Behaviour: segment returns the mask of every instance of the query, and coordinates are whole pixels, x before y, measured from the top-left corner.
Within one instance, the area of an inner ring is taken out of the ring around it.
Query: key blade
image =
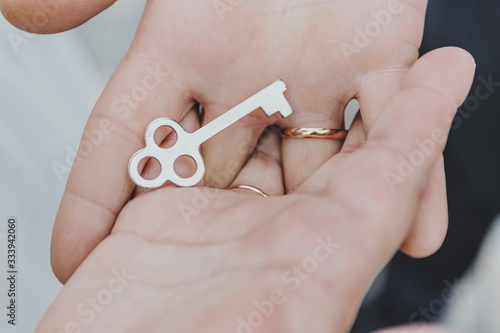
[[[292,109],[285,97],[283,93],[286,89],[284,81],[278,80],[260,91],[210,122],[193,133],[190,134],[191,137],[198,146],[210,138],[255,110],[262,107],[262,109],[268,117],[269,116],[277,112],[284,118],[292,113]]]
[[[285,82],[278,80],[273,83],[261,91],[262,97],[262,102],[261,107],[267,116],[270,116],[277,112],[279,112],[282,118],[285,118],[293,113],[291,106],[284,95],[287,88]]]

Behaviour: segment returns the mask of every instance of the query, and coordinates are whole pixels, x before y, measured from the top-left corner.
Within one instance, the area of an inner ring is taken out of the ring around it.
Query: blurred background
[[[18,220],[17,231],[18,296],[17,323],[15,327],[6,324],[4,310],[0,314],[0,332],[32,332],[43,314],[61,288],[50,268],[49,250],[52,227],[72,161],[89,114],[109,78],[128,49],[140,18],[145,0],[120,0],[104,12],[75,30],[57,35],[42,36],[29,34],[16,29],[0,16],[0,208],[0,258],[6,258],[7,218],[14,215]],[[442,249],[430,258],[414,259],[398,254],[376,281],[365,302],[353,332],[364,332],[385,326],[415,322],[426,323],[445,319],[464,332],[500,332],[500,324],[486,318],[495,318],[500,311],[498,282],[500,278],[500,227],[494,228],[478,262],[469,270],[495,217],[500,211],[500,135],[497,128],[500,121],[500,87],[485,82],[500,82],[500,44],[496,43],[495,32],[500,30],[500,7],[495,0],[430,0],[421,54],[438,47],[451,45],[463,47],[474,55],[478,64],[476,78],[468,99],[455,119],[445,155],[447,173],[450,219],[450,230]],[[4,274],[7,270],[5,259],[0,261],[0,308],[5,309],[7,284]],[[348,124],[358,106],[355,101],[349,108]]]
[[[105,85],[130,45],[144,7],[145,0],[121,0],[104,12],[77,29],[57,35],[32,35],[16,29],[0,15],[0,249],[0,333],[33,332],[36,325],[61,288],[50,268],[49,248],[52,228],[72,160],[66,157],[77,150],[88,116]],[[17,323],[15,327],[6,324],[7,281],[4,277],[6,270],[6,246],[7,220],[11,215],[18,218],[17,234],[18,294]]]

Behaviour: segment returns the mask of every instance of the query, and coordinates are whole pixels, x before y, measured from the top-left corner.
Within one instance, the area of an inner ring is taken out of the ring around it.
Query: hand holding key
[[[133,155],[129,163],[129,174],[135,184],[144,188],[157,188],[169,181],[178,186],[186,187],[193,186],[200,182],[205,173],[205,166],[203,158],[199,150],[202,143],[258,108],[262,108],[266,115],[270,116],[278,111],[283,118],[292,114],[292,109],[283,93],[287,89],[284,81],[278,80],[243,102],[193,133],[187,133],[179,123],[171,118],[165,117],[154,120],[147,128],[145,137],[146,147]],[[154,133],[162,126],[169,126],[177,133],[177,141],[171,148],[161,148],[154,142]],[[154,179],[146,179],[139,174],[139,163],[146,158],[156,158],[161,165],[161,173]],[[183,178],[176,173],[174,165],[176,160],[182,156],[189,156],[195,161],[197,170],[191,177]]]
[[[388,0],[375,0],[368,2],[335,0],[321,1],[305,0],[245,1],[222,12],[216,11],[213,0],[188,0],[184,1],[148,1],[132,45],[111,79],[91,115],[83,136],[100,130],[102,121],[112,122],[114,130],[105,134],[101,143],[88,155],[79,154],[80,164],[72,169],[55,224],[52,262],[60,280],[66,280],[92,249],[109,234],[121,209],[125,206],[137,187],[130,179],[127,164],[134,153],[144,147],[144,130],[152,119],[168,116],[189,128],[187,117],[194,115],[193,105],[202,104],[205,111],[202,127],[279,77],[289,84],[286,97],[294,107],[294,114],[278,124],[287,127],[306,127],[341,128],[345,105],[355,96],[361,102],[364,128],[368,131],[389,99],[397,92],[407,70],[417,58],[423,27],[427,0],[395,2],[396,6],[388,7]],[[206,186],[224,188],[230,186],[256,147],[260,136],[273,119],[247,116],[203,144]],[[336,140],[303,140],[283,139],[281,156],[286,192],[293,192],[316,170],[340,150],[341,146]],[[40,29],[46,32],[69,29],[80,24],[106,7],[126,5],[112,0],[84,0],[69,3]],[[41,10],[36,0],[25,0],[22,7],[15,1],[3,1],[1,10],[21,27]],[[380,23],[380,35],[366,35],[369,42],[360,49],[356,41],[357,28],[364,29]],[[424,207],[421,221],[435,221],[436,210]],[[219,175],[234,161],[234,166],[221,181]],[[385,22],[379,23],[373,16],[374,11]],[[190,131],[199,128],[197,123]],[[235,156],[235,149],[242,153]],[[430,183],[445,183],[439,180]]]
[[[395,253],[410,231],[422,194],[422,186],[430,175],[444,145],[441,140],[411,176],[393,192],[383,179],[383,171],[396,169],[401,157],[414,152],[416,141],[429,137],[437,130],[446,134],[450,129],[449,103],[460,103],[466,95],[473,76],[474,63],[471,58],[453,57],[453,52],[427,54],[409,76],[405,91],[395,98],[369,134],[366,144],[350,141],[343,152],[310,177],[297,195],[284,195],[283,171],[278,157],[262,164],[262,154],[253,154],[236,179],[238,184],[250,184],[263,189],[273,197],[268,199],[248,190],[211,190],[210,202],[187,216],[180,213],[180,207],[193,207],[193,198],[208,191],[207,187],[180,189],[170,186],[134,198],[123,209],[111,233],[81,265],[40,323],[37,333],[60,332],[63,323],[73,323],[75,327],[96,332],[108,332],[110,327],[122,333],[135,333],[138,327],[147,332],[217,333],[258,331],[262,333],[297,332],[331,333],[349,331],[364,294],[380,270]],[[87,317],[74,314],[86,295],[100,295],[113,276],[112,269],[120,271],[128,284],[89,324]],[[278,134],[269,130],[259,143],[258,150],[276,157],[281,153]],[[365,133],[359,118],[349,133],[362,137]],[[426,84],[435,89],[419,89]],[[436,237],[436,229],[426,237]]]

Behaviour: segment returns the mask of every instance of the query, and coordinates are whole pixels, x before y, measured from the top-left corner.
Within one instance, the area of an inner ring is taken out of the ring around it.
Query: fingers
[[[432,173],[421,200],[413,229],[401,250],[411,256],[418,257],[425,257],[435,252],[441,245],[446,234],[447,226],[447,212],[446,191],[444,177],[444,170],[440,170],[436,166],[436,170]],[[360,94],[360,101],[363,117],[364,125],[366,129],[370,129],[377,121],[377,119],[384,110],[385,105],[397,94],[400,89],[407,72],[406,68],[396,70],[392,70],[386,73],[378,73],[368,79]]]
[[[216,188],[226,188],[232,183],[251,153],[253,152],[262,133],[268,124],[266,117],[257,110],[225,129],[220,135],[216,135],[202,145],[202,152],[205,159],[206,168],[205,179],[205,185]],[[230,106],[225,110],[219,107],[208,107],[205,111],[205,117],[203,125],[205,125],[231,108]]]
[[[402,245],[401,250],[405,253],[410,256],[419,258],[429,256],[438,250],[445,238],[448,224],[448,217],[446,187],[443,156],[440,156],[437,163],[434,167],[420,199],[415,220],[408,237]],[[359,113],[354,120],[351,129],[342,149],[342,154],[353,152],[363,147],[366,142],[366,137],[360,115]]]
[[[363,126],[363,122],[359,110],[352,123],[347,136],[341,150],[342,153],[349,153],[361,148],[365,145],[366,141],[366,133]]]
[[[283,153],[283,163],[285,175],[285,181],[287,193],[293,192],[321,166],[332,157],[339,152],[342,146],[343,140],[319,139],[301,139],[283,138],[282,155]]]
[[[360,82],[361,82],[358,100],[360,104],[365,128],[368,130],[375,123],[377,118],[387,105],[388,101],[390,101],[400,89],[407,72],[418,58],[418,49],[421,43],[427,5],[428,1],[424,0],[420,1],[412,1],[407,0],[401,1],[399,10],[406,15],[399,16],[397,23],[393,23],[386,29],[397,29],[398,33],[398,37],[390,40],[381,39],[374,42],[378,50],[384,50],[386,56],[393,57],[396,59],[405,59],[405,62],[388,62],[388,64],[396,63],[399,66],[387,66],[381,71],[369,71]],[[396,47],[397,52],[387,53],[391,46]],[[379,56],[376,53],[370,56],[375,57]],[[370,63],[374,59],[369,59],[366,63]],[[408,19],[417,15],[416,19]]]
[[[368,133],[368,140],[364,152],[365,164],[372,166],[366,174],[367,183],[372,185],[364,189],[368,195],[365,198],[380,215],[381,219],[367,241],[380,248],[385,250],[387,254],[393,253],[395,244],[400,245],[408,234],[423,190],[437,161],[440,157],[445,144],[452,120],[457,108],[464,100],[470,87],[475,69],[473,58],[466,51],[456,48],[444,48],[432,52],[421,58],[409,72],[400,92],[392,101]],[[372,236],[377,233],[384,235],[388,241],[379,245],[377,238]],[[373,220],[360,228],[373,227]],[[376,194],[375,203],[371,199]]]
[[[408,255],[413,257],[420,258],[428,256],[437,251],[442,244],[446,235],[448,224],[448,212],[445,175],[443,157],[440,156],[430,175],[429,180],[422,194],[415,221],[408,237],[402,245],[401,250]]]
[[[365,128],[369,130],[377,120],[377,119],[384,110],[388,103],[400,90],[408,70],[407,68],[395,69],[387,70],[382,73],[377,72],[369,76],[361,89],[358,99]]]
[[[368,132],[366,146],[338,163],[329,162],[310,180],[320,190],[327,190],[333,201],[343,203],[343,209],[359,222],[353,225],[351,221],[346,221],[356,236],[356,243],[367,258],[373,258],[369,262],[378,265],[373,269],[379,269],[395,252],[409,234],[422,193],[441,154],[456,110],[465,98],[472,82],[475,66],[472,56],[463,50],[455,48],[444,48],[432,52],[421,58],[410,70],[400,92],[393,99]]]
[[[49,1],[27,0],[0,0],[0,9],[5,18],[12,24],[18,28],[30,32],[44,34],[61,32],[77,27],[113,4],[116,0],[86,0],[82,1],[72,0],[55,0]]]
[[[428,3],[428,0],[415,1],[409,0],[400,1],[406,5],[406,6],[414,8],[422,17],[425,17],[426,12]]]
[[[344,288],[349,296],[356,295],[360,287],[370,283],[374,275],[382,269],[401,246],[409,234],[425,187],[436,164],[442,153],[454,114],[467,95],[474,75],[475,65],[471,56],[463,50],[455,48],[443,48],[424,55],[409,71],[400,91],[390,102],[367,132],[366,145],[350,154],[341,153],[326,163],[298,191],[304,187],[314,194],[326,196],[327,201],[318,205],[330,208],[332,213],[340,212],[339,218],[328,220],[331,215],[323,211],[315,218],[333,231],[342,242],[341,251],[355,259],[344,263],[352,273]],[[345,147],[357,147],[350,140],[348,135]],[[422,149],[424,145],[430,149]]]
[[[268,117],[260,108],[248,114],[202,144],[202,152],[206,163],[205,186],[220,188],[227,188],[232,183],[251,153],[255,150],[260,136],[267,127],[281,119],[277,113]],[[264,88],[262,81],[270,84],[279,78],[273,73],[265,76],[249,77],[243,81],[230,79],[223,81],[218,80],[196,82],[194,86],[201,87],[197,93],[205,111],[202,126],[204,126],[249,98]],[[259,63],[255,62],[251,66],[257,66],[256,72],[258,72]]]
[[[280,145],[280,138],[278,132],[268,128],[263,133],[255,150],[247,162],[234,181],[232,186],[245,185],[256,187],[269,195],[275,196],[284,194],[283,178]],[[240,191],[247,191],[249,190],[233,189]]]
[[[130,179],[128,173],[128,163],[131,156],[138,150],[144,147],[144,132],[148,124],[156,118],[166,116],[179,120],[189,111],[194,103],[174,82],[164,67],[145,58],[130,53],[119,67],[108,84],[92,112],[85,129],[68,181],[55,222],[51,247],[51,259],[54,272],[61,282],[65,282],[76,268],[98,243],[110,233],[118,213],[128,200],[135,186]]]
[[[235,177],[237,171],[231,172],[232,178],[218,179],[221,173],[226,173],[228,161],[236,159],[237,167],[241,167],[255,147],[258,138],[264,129],[270,124],[277,123],[290,127],[310,127],[343,128],[343,115],[346,104],[338,102],[332,96],[332,91],[339,93],[345,91],[337,88],[332,84],[327,87],[320,87],[300,80],[288,86],[285,96],[294,109],[292,115],[283,120],[277,115],[266,117],[260,112],[255,111],[224,130],[224,135],[217,135],[202,145],[202,150],[206,159],[207,171],[205,178],[205,185],[215,187],[227,187]],[[313,172],[340,149],[342,142],[333,140],[314,140],[310,139],[298,140],[284,139],[282,154],[288,193],[298,186]],[[240,87],[238,92],[221,94],[218,92],[219,99],[214,98],[215,94],[209,94],[213,102],[204,104],[207,117],[204,121],[204,125],[257,91],[255,88],[244,88],[250,92],[242,96]],[[349,100],[347,91],[346,96],[339,96],[338,100]],[[214,103],[213,100],[220,101],[225,99],[224,104]],[[236,95],[245,97],[235,100]],[[226,139],[231,136],[231,140]],[[270,77],[269,82],[273,81]]]
[[[388,29],[397,29],[399,37],[389,42],[397,44],[397,55],[389,54],[382,55],[376,52],[360,63],[359,73],[371,73],[362,79],[358,99],[361,105],[363,120],[368,130],[389,100],[398,92],[409,67],[416,61],[417,57],[418,44],[420,44],[427,1],[422,1],[402,1],[402,6],[399,10],[417,15],[420,19],[415,20],[407,19],[415,15],[405,15],[399,18],[398,24],[393,23]],[[283,161],[285,177],[285,184],[287,193],[292,192],[297,188],[324,163],[340,150],[342,142],[330,140],[301,140],[283,139]],[[286,122],[287,127],[323,127],[336,129],[343,128],[342,118],[345,107],[344,101],[350,100],[348,93],[354,91],[345,86],[330,90],[330,96],[326,99],[322,96],[316,96],[316,102],[303,110],[299,107],[297,114],[302,111],[303,119],[290,117],[290,122]],[[373,72],[372,68],[376,68],[381,59],[394,57],[394,62],[386,60],[388,64],[399,63],[399,59],[408,59],[406,63],[394,68],[388,68],[383,71]],[[327,115],[329,110],[332,116],[320,119],[314,117],[319,109],[323,115]],[[332,97],[331,91],[337,93],[340,89],[346,93],[342,96],[338,94]],[[377,45],[380,50],[385,50],[384,45]],[[320,90],[329,90],[324,85]],[[329,100],[329,105],[324,104],[324,100]],[[378,43],[388,42],[381,39]],[[356,92],[359,90],[356,83]]]
[[[282,140],[282,153],[284,176],[286,192],[289,193],[293,192],[320,167],[333,156],[340,151],[344,140],[301,138],[290,138],[284,137]],[[345,96],[338,96],[334,99],[329,96],[317,96],[316,103],[302,103],[303,99],[309,99],[314,93],[305,91],[296,91],[290,90],[291,101],[296,100],[296,103],[292,104],[295,108],[292,116],[284,122],[285,126],[290,128],[301,127],[313,127],[333,129],[344,129],[343,115],[347,103],[337,102],[350,99]],[[331,94],[330,87],[323,87],[324,93]],[[300,96],[304,93],[304,97]]]

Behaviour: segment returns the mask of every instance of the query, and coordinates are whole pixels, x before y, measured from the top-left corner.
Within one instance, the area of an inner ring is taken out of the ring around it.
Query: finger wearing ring
[[[229,188],[227,189],[239,189],[248,190],[258,194],[264,197],[269,197],[269,195],[260,189],[254,186],[250,185],[240,184],[242,185],[238,185],[232,186]]]
[[[348,130],[340,129],[314,128],[310,127],[302,127],[298,128],[285,128],[280,135],[284,138],[301,139],[309,138],[314,139],[323,139],[340,140],[344,140],[348,134]]]

